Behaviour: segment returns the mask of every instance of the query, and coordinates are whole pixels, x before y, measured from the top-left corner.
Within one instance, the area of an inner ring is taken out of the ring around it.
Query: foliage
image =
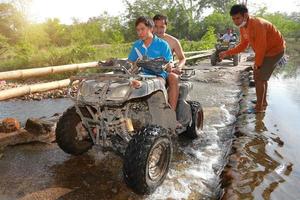
[[[0,57],[2,55],[8,50],[9,46],[8,42],[7,41],[8,39],[4,36],[0,34]]]
[[[7,38],[9,43],[15,44],[18,40],[23,27],[25,24],[24,15],[15,8],[12,4],[6,3],[0,3],[0,34]]]
[[[45,25],[41,24],[32,24],[30,25],[25,27],[21,35],[22,39],[23,42],[26,43],[30,44],[35,47],[39,49],[42,48],[49,46],[51,42],[51,40],[48,34],[45,29]]]
[[[205,35],[202,37],[200,41],[193,41],[181,40],[181,42],[182,46],[185,51],[191,51],[204,50],[213,48],[216,42],[217,42],[216,33],[215,35],[215,30],[213,27],[209,27]]]
[[[288,14],[278,12],[272,13],[270,13],[266,12],[266,7],[262,7],[262,8],[258,10],[255,14],[255,16],[261,17],[269,21],[276,26],[281,33],[286,37],[295,38],[297,39],[300,38],[300,13],[291,13],[291,15],[286,15]]]
[[[225,33],[227,28],[232,28],[237,32],[238,32],[237,28],[234,27],[232,20],[229,14],[227,14],[225,15],[220,12],[216,11],[215,10],[212,14],[204,18],[204,19],[202,23],[202,27],[205,31],[208,27],[214,27],[216,32],[216,33],[223,34]]]

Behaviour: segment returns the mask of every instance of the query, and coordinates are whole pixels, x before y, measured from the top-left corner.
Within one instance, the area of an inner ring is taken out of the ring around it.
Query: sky
[[[28,15],[31,20],[35,22],[42,22],[49,18],[59,18],[62,23],[67,24],[72,24],[72,18],[76,18],[80,21],[87,21],[91,17],[99,16],[101,13],[106,12],[110,15],[115,16],[119,15],[125,12],[125,8],[123,0],[31,0],[31,4],[29,6],[29,10]],[[248,7],[250,11],[255,10],[260,6],[267,5],[268,11],[273,12],[277,11],[290,13],[296,11],[300,12],[300,4],[298,0],[284,0],[284,4],[281,0],[248,0]]]

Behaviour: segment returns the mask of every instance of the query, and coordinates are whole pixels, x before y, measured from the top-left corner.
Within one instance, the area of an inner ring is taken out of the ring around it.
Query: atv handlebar
[[[181,80],[188,80],[193,76],[195,75],[195,69],[193,68],[185,68],[181,69],[182,71],[182,73],[180,77]]]

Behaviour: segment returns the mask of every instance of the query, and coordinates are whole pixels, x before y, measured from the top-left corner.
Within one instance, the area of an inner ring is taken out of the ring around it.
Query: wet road
[[[183,199],[217,199],[222,195],[220,174],[226,162],[227,154],[231,147],[233,123],[239,108],[238,104],[240,92],[239,78],[237,75],[242,68],[233,68],[231,64],[225,63],[220,67],[206,67],[211,65],[207,61],[196,66],[198,74],[193,78],[194,90],[191,95],[191,99],[200,101],[204,107],[205,123],[202,137],[193,141],[187,141],[183,137],[173,142],[176,148],[168,175],[163,184],[151,196],[138,196],[125,186],[122,175],[122,160],[114,154],[109,153],[104,155],[100,152],[92,150],[86,154],[77,157],[68,155],[58,148],[56,144],[31,144],[8,147],[0,160],[0,199],[14,199],[18,198],[29,199],[56,199],[60,196],[60,199]],[[71,103],[67,99],[52,103],[46,100],[35,104],[31,102],[22,104],[6,102],[1,102],[2,105],[20,106],[20,111],[27,104],[36,106],[26,111],[26,115],[19,113],[23,118],[36,114],[51,116],[53,112],[61,111]],[[47,104],[47,108],[39,108],[38,104],[42,106]],[[12,113],[5,112],[9,117]],[[40,111],[35,112],[35,108]]]

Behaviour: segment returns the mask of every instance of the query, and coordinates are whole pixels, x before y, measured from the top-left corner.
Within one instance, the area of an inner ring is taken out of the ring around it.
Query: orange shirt
[[[246,26],[240,28],[240,33],[241,41],[236,47],[225,52],[228,55],[232,55],[241,52],[247,48],[249,44],[253,49],[255,53],[255,66],[261,66],[263,62],[264,57],[274,56],[284,51],[285,47],[285,42],[280,32],[269,22],[261,18],[249,17],[248,21]]]

